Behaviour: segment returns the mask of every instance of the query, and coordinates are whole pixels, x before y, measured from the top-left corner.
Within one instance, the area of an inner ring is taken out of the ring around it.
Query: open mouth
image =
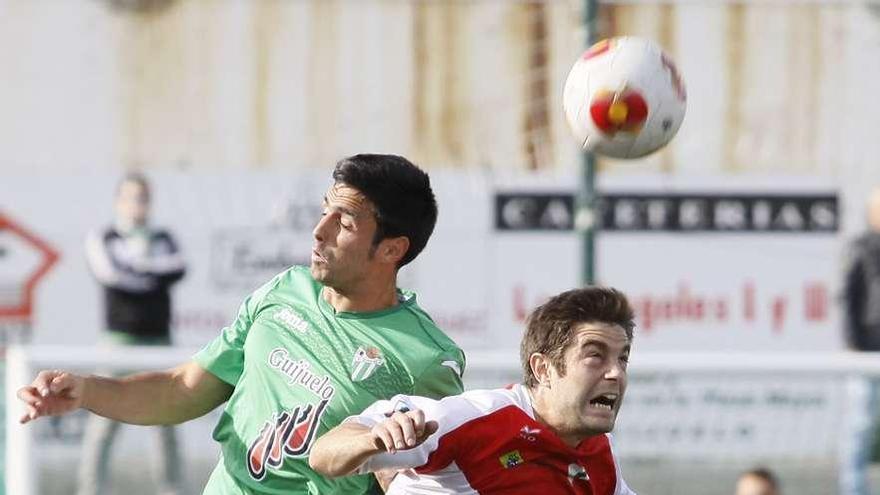
[[[589,403],[590,407],[609,411],[613,410],[619,399],[618,395],[610,393],[600,395],[592,399]]]

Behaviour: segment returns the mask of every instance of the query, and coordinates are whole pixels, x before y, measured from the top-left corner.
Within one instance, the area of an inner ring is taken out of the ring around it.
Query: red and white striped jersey
[[[397,395],[390,400],[376,402],[361,414],[347,419],[370,427],[384,420],[396,410],[423,409],[427,420],[438,421],[439,430],[418,447],[393,454],[383,453],[372,456],[357,472],[364,473],[391,468],[410,469],[399,473],[389,488],[387,494],[523,494],[636,495],[624,482],[612,448],[610,435],[605,434],[587,438],[575,448],[569,447],[551,430],[535,420],[529,393],[521,384],[508,389],[476,390],[438,400],[412,396]]]

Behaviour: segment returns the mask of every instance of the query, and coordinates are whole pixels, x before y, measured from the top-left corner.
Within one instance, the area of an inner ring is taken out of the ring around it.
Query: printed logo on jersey
[[[384,416],[390,418],[395,412],[399,412],[404,413],[408,412],[411,410],[406,402],[402,400],[398,400],[394,405],[391,411],[384,413]]]
[[[306,457],[310,447],[315,438],[318,425],[329,400],[323,400],[316,404],[309,404],[276,414],[264,424],[257,438],[253,441],[248,449],[246,460],[248,472],[254,480],[261,481],[265,476],[268,468],[276,469],[280,467],[286,457]]]
[[[275,348],[269,353],[268,360],[269,366],[278,371],[286,377],[288,385],[295,385],[306,389],[314,394],[319,398],[328,401],[332,398],[335,393],[335,389],[328,375],[320,376],[311,370],[311,363],[304,359],[296,360],[292,358],[287,350],[283,348]]]
[[[589,477],[584,467],[578,464],[573,463],[568,466],[568,476],[570,484],[574,484],[574,480],[589,480]]]
[[[351,376],[352,381],[362,381],[370,377],[385,362],[379,349],[371,346],[361,346],[356,351],[353,358]]]
[[[309,327],[305,319],[291,309],[284,307],[274,313],[273,318],[283,324],[288,328],[304,334],[308,331]]]
[[[542,431],[538,428],[532,429],[527,425],[521,429],[519,434],[520,438],[522,438],[531,442],[535,442],[537,439],[537,435]]]
[[[507,469],[513,468],[524,463],[524,459],[517,449],[506,453],[498,458],[504,468]]]

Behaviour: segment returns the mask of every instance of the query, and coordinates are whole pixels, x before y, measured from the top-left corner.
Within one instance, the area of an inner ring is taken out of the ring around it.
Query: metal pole
[[[580,182],[580,187],[576,198],[577,212],[575,226],[580,233],[582,241],[582,284],[587,285],[595,283],[596,245],[596,226],[598,221],[596,207],[597,202],[595,184],[596,161],[593,152],[583,152]],[[584,22],[586,34],[587,47],[592,46],[597,40],[596,20],[598,8],[598,0],[585,0]]]

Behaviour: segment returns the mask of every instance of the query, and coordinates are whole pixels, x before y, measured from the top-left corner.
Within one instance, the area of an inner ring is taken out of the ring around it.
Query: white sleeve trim
[[[398,395],[389,400],[376,402],[360,415],[350,417],[345,421],[356,421],[361,424],[371,427],[386,419],[389,413],[404,407],[410,410],[419,409],[424,412],[426,421],[438,421],[438,430],[420,445],[412,449],[399,451],[394,454],[382,453],[371,456],[358,470],[359,474],[392,468],[416,468],[426,464],[431,454],[437,450],[441,438],[466,423],[499,409],[516,403],[514,394],[506,390],[476,390],[438,400],[415,396]]]

